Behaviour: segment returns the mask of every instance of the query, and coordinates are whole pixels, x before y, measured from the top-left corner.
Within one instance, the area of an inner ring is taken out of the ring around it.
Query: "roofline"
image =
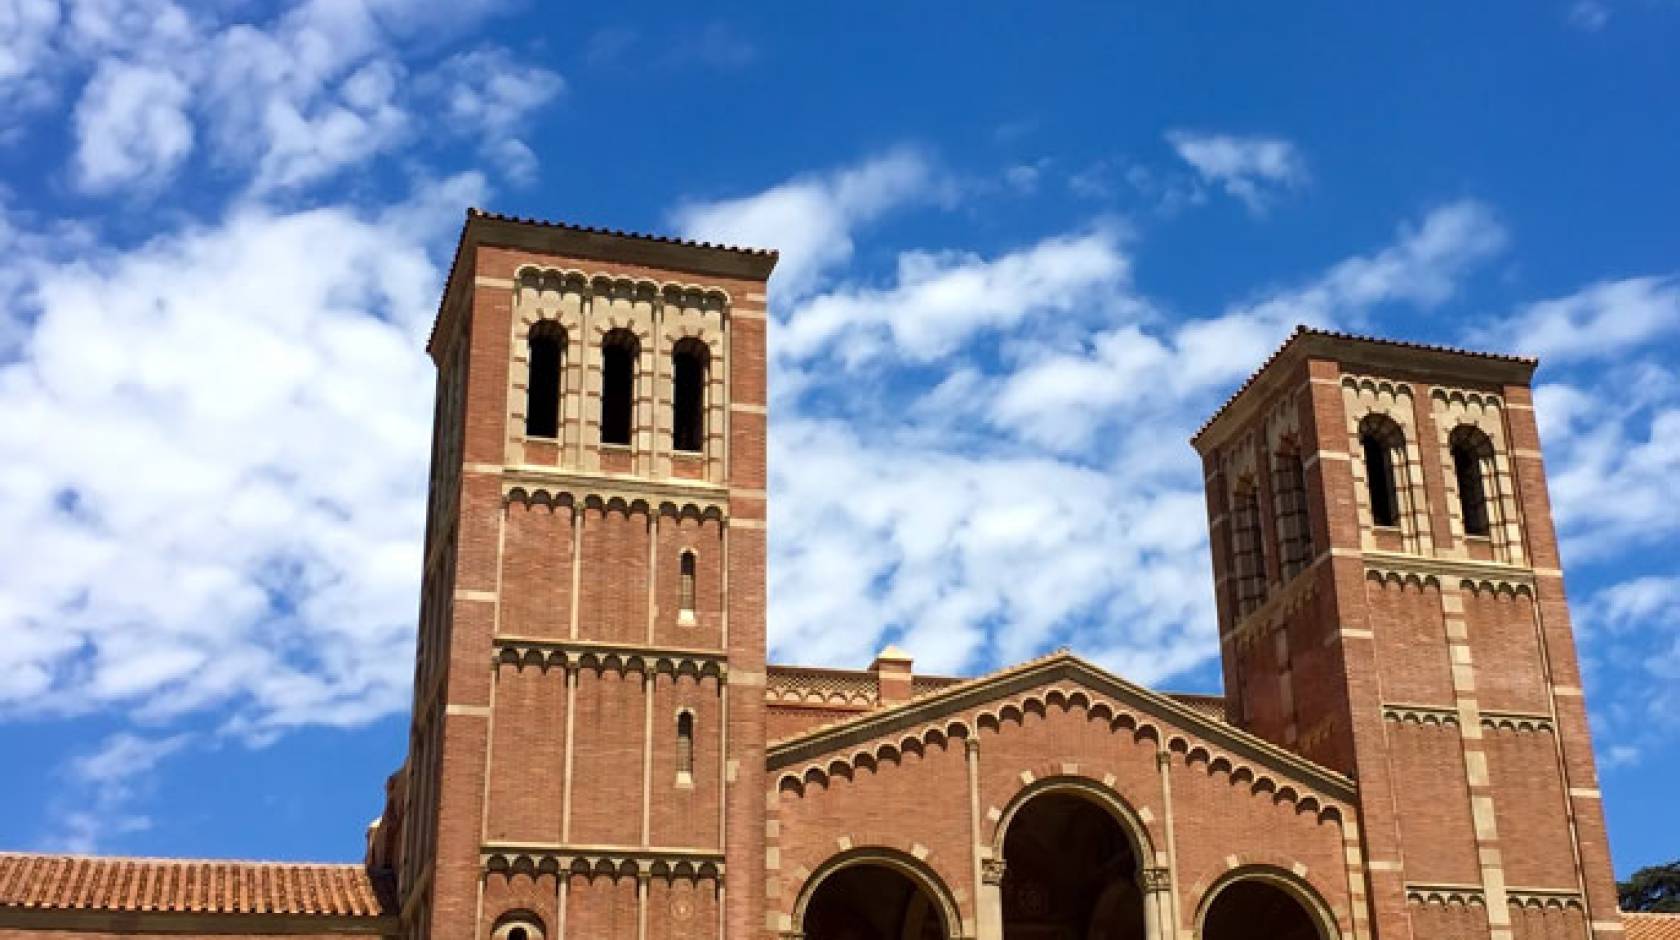
[[[780,257],[776,250],[737,246],[509,215],[468,207],[427,344],[431,353],[451,295],[456,291],[464,259],[482,245],[523,249],[569,257],[637,264],[704,276],[766,281]]]
[[[1424,376],[1504,384],[1529,385],[1540,360],[1536,358],[1349,333],[1311,327],[1298,324],[1294,331],[1191,437],[1191,444],[1203,453],[1226,434],[1232,421],[1227,419],[1247,400],[1263,398],[1277,391],[1296,365],[1313,357]]]
[[[1125,702],[1173,719],[1179,726],[1239,754],[1313,783],[1329,795],[1351,803],[1356,798],[1356,786],[1350,778],[1233,725],[1216,720],[1184,704],[1114,674],[1064,649],[1046,656],[935,691],[895,705],[849,717],[769,744],[766,750],[767,770],[775,771],[896,730],[900,725],[916,722],[910,713],[942,704],[954,710],[968,708],[997,696],[1039,685],[1044,681],[1067,677],[1082,678],[1089,684],[1107,686],[1106,692]]]
[[[363,862],[347,861],[293,861],[289,860],[159,856],[111,855],[91,853],[57,852],[39,852],[0,849],[0,859],[15,858],[82,860],[113,863],[248,865],[318,868],[340,868],[368,871],[367,865]]]

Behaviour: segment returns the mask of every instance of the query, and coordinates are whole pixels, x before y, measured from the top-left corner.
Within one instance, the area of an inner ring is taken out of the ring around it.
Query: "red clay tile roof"
[[[1228,718],[1226,710],[1225,699],[1218,695],[1166,692],[1166,696],[1187,706],[1206,716],[1222,722],[1227,722]]]
[[[778,256],[777,250],[746,247],[614,229],[503,214],[472,207],[467,210],[468,217],[549,228],[554,228],[581,233],[606,235],[690,247],[721,250],[768,258]]]
[[[1626,940],[1680,940],[1680,914],[1628,913],[1622,913]]]
[[[1428,352],[1454,354],[1495,361],[1535,366],[1539,363],[1535,358],[1364,335],[1311,327],[1299,323],[1294,331],[1244,382],[1203,424],[1191,438],[1193,442],[1205,434],[1225,411],[1234,403],[1292,346],[1304,337],[1316,337],[1373,344],[1394,348],[1418,350]]]
[[[0,852],[0,911],[11,909],[314,915],[344,917],[381,917],[395,912],[394,898],[384,880],[371,877],[362,865],[22,854]]]

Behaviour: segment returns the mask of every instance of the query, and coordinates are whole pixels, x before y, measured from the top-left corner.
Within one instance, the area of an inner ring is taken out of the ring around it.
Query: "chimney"
[[[908,701],[912,696],[912,656],[907,652],[890,644],[878,654],[870,668],[877,676],[880,706],[889,706]]]

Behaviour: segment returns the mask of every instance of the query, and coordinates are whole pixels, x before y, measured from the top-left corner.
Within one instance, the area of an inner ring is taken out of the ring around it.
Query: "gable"
[[[774,776],[803,775],[808,767],[825,767],[835,755],[847,755],[871,742],[891,747],[896,739],[929,734],[972,737],[981,724],[1000,720],[1027,703],[1083,697],[1091,710],[1106,709],[1117,722],[1156,727],[1162,746],[1190,753],[1209,745],[1227,759],[1250,764],[1335,799],[1352,802],[1357,787],[1349,778],[1213,717],[1208,710],[1144,688],[1064,651],[1050,656],[942,689],[902,704],[852,717],[775,742],[767,750],[767,766]]]

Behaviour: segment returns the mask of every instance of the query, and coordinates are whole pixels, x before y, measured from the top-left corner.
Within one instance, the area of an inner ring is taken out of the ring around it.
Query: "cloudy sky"
[[[247,0],[0,0],[0,532],[0,848],[352,859],[405,743],[433,373],[421,347],[465,206],[781,248],[773,292],[772,641],[779,659],[862,666],[887,641],[908,647],[927,671],[977,672],[1066,644],[1135,679],[1181,690],[1217,688],[1209,567],[1190,431],[1299,322],[1541,355],[1541,415],[1620,871],[1672,857],[1678,844],[1668,784],[1680,771],[1680,518],[1670,501],[1680,464],[1680,110],[1680,7],[1667,0],[1558,0],[1397,5],[1391,14],[1343,4],[1157,6],[847,5],[760,8],[363,0],[276,5]]]

